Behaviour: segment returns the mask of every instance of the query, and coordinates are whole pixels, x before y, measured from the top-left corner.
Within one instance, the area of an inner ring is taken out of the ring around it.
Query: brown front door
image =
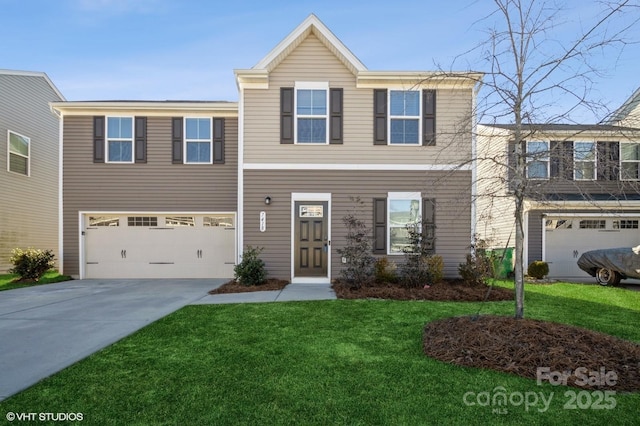
[[[328,202],[318,201],[309,202],[301,201],[296,201],[294,205],[295,211],[295,232],[294,239],[295,243],[294,262],[295,262],[294,273],[296,277],[326,277],[329,251],[328,220],[329,215],[328,208]]]

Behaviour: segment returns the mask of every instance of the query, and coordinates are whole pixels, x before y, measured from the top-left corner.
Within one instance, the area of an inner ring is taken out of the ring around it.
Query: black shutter
[[[619,149],[619,142],[603,142],[599,141],[597,144],[597,180],[619,180],[619,160],[620,156]]]
[[[330,135],[329,144],[343,144],[343,88],[332,88],[330,91]]]
[[[386,240],[387,218],[387,202],[386,198],[376,198],[373,200],[374,214],[374,230],[373,253],[376,254],[386,254],[386,250],[387,244]]]
[[[374,141],[374,145],[387,145],[387,89],[374,89]]]
[[[183,117],[173,117],[172,120],[172,162],[175,164],[183,164]]]
[[[93,116],[93,163],[105,163],[105,116]]]
[[[436,90],[422,90],[423,104],[423,139],[422,146],[436,146],[436,130],[435,126],[436,112]]]
[[[551,141],[550,144],[549,154],[550,168],[550,178],[560,178],[568,180],[573,180],[574,165],[573,164],[573,141]]]
[[[281,97],[280,101],[281,105],[281,144],[294,144],[294,138],[294,88],[288,87],[283,87],[281,90]]]
[[[224,164],[225,160],[224,155],[225,133],[224,130],[225,120],[224,118],[213,118],[213,164]]]
[[[436,207],[435,203],[435,199],[429,198],[425,198],[422,200],[423,206],[422,223],[423,227],[422,232],[423,242],[423,248],[435,252],[435,239],[436,218],[435,211]]]
[[[147,147],[146,149],[147,141],[147,117],[135,117],[135,138],[134,142],[135,148],[135,163],[147,163]]]

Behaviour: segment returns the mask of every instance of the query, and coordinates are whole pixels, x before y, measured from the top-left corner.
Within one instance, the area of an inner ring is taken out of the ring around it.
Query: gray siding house
[[[421,220],[428,221],[433,250],[444,258],[446,276],[457,275],[457,267],[469,251],[473,233],[473,109],[480,73],[393,72],[368,70],[318,18],[312,14],[251,69],[235,70],[240,102],[59,102],[53,106],[63,117],[63,220],[64,272],[81,277],[230,277],[246,246],[265,247],[262,255],[270,276],[306,283],[329,282],[338,275],[343,265],[337,250],[345,245],[346,230],[342,218],[354,208],[351,196],[363,200],[361,215],[375,231],[375,254],[399,261],[408,241],[405,224]]]
[[[0,186],[2,190],[2,201],[0,205],[0,274],[12,267],[9,261],[12,249],[29,247],[53,250],[58,258],[59,224],[59,158],[59,119],[50,109],[50,102],[64,102],[64,98],[45,73],[7,70],[0,70]]]

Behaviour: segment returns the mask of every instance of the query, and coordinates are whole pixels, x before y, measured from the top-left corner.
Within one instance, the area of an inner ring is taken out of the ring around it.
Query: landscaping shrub
[[[263,250],[262,248],[247,246],[242,256],[242,261],[234,267],[234,275],[237,282],[247,286],[260,285],[266,281],[267,274],[264,261],[258,257]]]
[[[486,279],[492,276],[493,270],[491,260],[482,253],[478,253],[475,255],[471,254],[467,254],[465,263],[459,264],[458,271],[465,284],[471,286],[478,286],[486,284]]]
[[[527,275],[536,279],[541,279],[545,276],[549,274],[549,267],[547,262],[541,261],[533,261],[528,267],[527,271]]]
[[[423,228],[430,225],[424,223],[421,228],[418,224],[407,225],[410,245],[404,249],[405,257],[405,262],[402,267],[401,280],[401,284],[406,287],[421,287],[439,282],[443,279],[443,272],[444,266],[442,257],[433,254],[433,250],[421,232]]]
[[[341,278],[355,288],[359,288],[369,283],[373,280],[374,276],[373,266],[375,259],[372,255],[371,229],[367,225],[359,216],[359,207],[362,207],[363,203],[358,197],[351,199],[355,205],[353,211],[349,213],[342,218],[344,224],[347,230],[346,241],[346,245],[342,248],[336,250],[346,261],[346,266],[340,271]]]
[[[393,262],[389,261],[387,257],[383,257],[376,260],[374,266],[374,271],[375,279],[376,283],[397,283],[398,279],[397,270],[397,265]]]
[[[11,273],[18,274],[21,281],[28,280],[38,281],[46,272],[54,267],[54,259],[55,257],[51,250],[44,250],[29,248],[25,250],[18,248],[12,250],[12,255],[9,261],[15,266],[8,271]]]

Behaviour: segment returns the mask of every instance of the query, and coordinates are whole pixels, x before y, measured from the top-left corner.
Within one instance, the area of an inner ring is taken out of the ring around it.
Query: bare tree
[[[598,3],[601,12],[593,20],[571,29],[576,36],[568,42],[562,42],[557,34],[568,25],[568,21],[558,22],[559,6],[555,2],[527,0],[494,0],[496,10],[478,23],[490,24],[487,39],[465,55],[478,52],[488,67],[477,112],[480,121],[491,123],[508,123],[514,148],[513,161],[497,158],[492,159],[509,168],[511,196],[515,205],[515,318],[524,318],[524,264],[523,253],[525,232],[524,223],[525,201],[538,193],[537,184],[527,177],[527,154],[521,146],[530,134],[533,123],[571,123],[571,114],[580,109],[602,112],[601,102],[591,100],[589,96],[596,79],[601,76],[601,71],[595,64],[595,59],[611,53],[618,57],[627,43],[630,29],[637,25],[640,6],[630,0]],[[558,110],[552,100],[561,99],[567,107]]]

